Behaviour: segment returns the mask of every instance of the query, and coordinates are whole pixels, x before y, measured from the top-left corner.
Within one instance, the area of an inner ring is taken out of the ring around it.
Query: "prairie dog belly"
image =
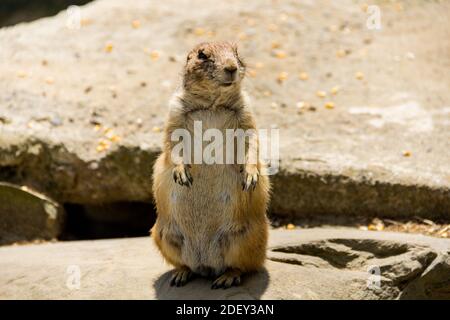
[[[183,238],[182,253],[182,260],[195,272],[205,274],[211,272],[218,274],[224,272],[223,252],[230,232],[240,228],[240,222],[234,217],[242,196],[242,178],[239,165],[229,164],[192,164],[189,169],[193,179],[193,184],[190,188],[173,183],[173,187],[170,200],[171,206],[171,214]],[[207,111],[199,111],[194,114],[188,124],[188,130],[193,133],[193,121],[202,121],[203,131],[209,128],[219,129],[224,133],[224,129],[232,127],[233,114],[229,112],[222,113]],[[225,157],[225,142],[222,150]],[[203,148],[209,143],[204,141]]]

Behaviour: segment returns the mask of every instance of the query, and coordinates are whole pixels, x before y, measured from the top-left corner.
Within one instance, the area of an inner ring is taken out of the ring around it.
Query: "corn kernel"
[[[325,91],[317,91],[316,94],[318,97],[323,98],[327,96],[325,95],[327,95]]]
[[[291,223],[290,223],[286,225],[286,229],[291,230],[295,229],[295,225]]]
[[[194,31],[194,34],[198,36],[201,36],[205,34],[205,30],[204,29],[199,27],[200,28],[196,28]]]
[[[141,24],[139,20],[133,20],[132,23],[132,27],[135,29],[139,28]]]
[[[304,72],[301,72],[299,76],[300,79],[304,81],[308,80],[309,78],[309,77],[308,73]]]
[[[331,89],[330,93],[331,91],[331,94],[335,95],[340,91],[340,87],[339,86],[335,86]]]
[[[279,59],[283,59],[287,57],[285,56],[287,56],[285,52],[281,50],[276,50],[275,53],[275,57]]]
[[[325,104],[325,108],[330,109],[334,109],[335,106],[333,102],[328,102]]]
[[[402,152],[402,153],[404,157],[409,157],[413,154],[409,151],[406,150]]]
[[[45,80],[46,83],[49,84],[53,84],[54,83],[54,79],[51,77],[47,77]]]
[[[111,43],[107,43],[105,46],[105,51],[109,53],[113,50],[113,44]]]
[[[361,72],[356,72],[355,74],[355,78],[358,80],[363,80],[364,78],[364,74]]]
[[[277,81],[281,83],[285,81],[285,79],[286,81],[288,77],[288,73],[283,71],[284,72],[280,72],[277,77]]]

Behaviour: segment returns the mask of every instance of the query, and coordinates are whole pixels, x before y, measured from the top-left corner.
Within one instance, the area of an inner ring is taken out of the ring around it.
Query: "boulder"
[[[65,211],[58,203],[47,197],[28,188],[0,182],[0,244],[6,244],[20,241],[41,240],[48,240],[56,238],[61,234],[65,217]]]

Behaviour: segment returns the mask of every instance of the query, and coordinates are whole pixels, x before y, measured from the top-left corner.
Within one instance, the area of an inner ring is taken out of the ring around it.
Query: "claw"
[[[247,191],[251,190],[255,190],[258,180],[258,173],[249,173],[247,172],[244,180],[242,184],[243,190]]]
[[[182,186],[186,186],[188,187],[192,186],[193,180],[193,179],[187,167],[182,165],[179,165],[173,169],[173,178],[175,182]]]
[[[190,269],[186,267],[183,267],[175,270],[170,281],[170,286],[174,286],[179,287],[183,286],[191,279],[193,274],[190,270]]]
[[[216,279],[213,283],[211,287],[211,289],[216,289],[221,288],[225,289],[229,288],[233,286],[238,286],[241,282],[241,272],[236,269],[232,269],[227,271]]]

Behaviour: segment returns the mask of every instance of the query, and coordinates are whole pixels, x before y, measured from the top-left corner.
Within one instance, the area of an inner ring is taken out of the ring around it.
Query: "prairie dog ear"
[[[241,66],[245,68],[246,66],[246,64],[244,60],[240,54],[239,55],[238,47],[236,43],[233,43],[233,49],[237,59]]]
[[[192,50],[187,56],[186,62],[189,62],[192,58],[193,54]]]

